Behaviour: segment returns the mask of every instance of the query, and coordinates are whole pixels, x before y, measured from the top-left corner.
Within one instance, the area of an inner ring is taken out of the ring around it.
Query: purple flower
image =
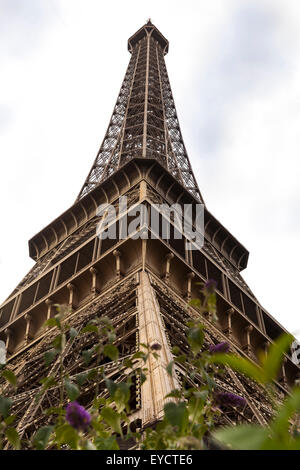
[[[216,353],[227,353],[229,350],[229,344],[226,342],[222,342],[215,345],[210,345],[209,348],[209,352],[213,354]]]
[[[227,392],[218,392],[215,397],[216,401],[221,405],[225,405],[223,406],[229,405],[237,407],[243,407],[247,404],[246,399],[242,397],[233,393]]]
[[[77,430],[81,430],[85,431],[90,423],[91,421],[91,416],[87,410],[76,401],[69,403],[66,408],[66,419],[71,426]]]
[[[155,343],[151,345],[151,350],[157,351],[161,350],[161,345],[159,343]]]
[[[215,290],[217,286],[217,282],[215,280],[211,279],[209,279],[204,285],[203,289],[207,291],[210,294],[214,293]]]

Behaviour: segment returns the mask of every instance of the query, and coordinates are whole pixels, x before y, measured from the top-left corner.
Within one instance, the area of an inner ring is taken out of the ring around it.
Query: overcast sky
[[[250,287],[263,306],[284,326],[295,334],[300,332],[299,305],[296,301],[299,264],[300,208],[299,167],[300,126],[300,0],[156,0],[148,1],[116,0],[109,2],[97,0],[0,0],[0,192],[1,210],[0,255],[0,302],[7,297],[33,264],[28,255],[28,240],[73,203],[88,173],[104,135],[128,62],[127,39],[150,18],[171,43],[166,61],[185,143],[199,186],[208,208],[250,252],[248,267],[243,274]]]

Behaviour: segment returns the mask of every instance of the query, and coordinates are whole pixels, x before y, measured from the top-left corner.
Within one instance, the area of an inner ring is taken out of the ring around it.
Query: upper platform
[[[134,46],[144,37],[149,33],[151,32],[152,37],[160,44],[164,52],[164,54],[168,54],[169,42],[153,24],[152,24],[150,18],[149,21],[132,36],[129,38],[128,43],[128,49],[131,54],[132,51]]]

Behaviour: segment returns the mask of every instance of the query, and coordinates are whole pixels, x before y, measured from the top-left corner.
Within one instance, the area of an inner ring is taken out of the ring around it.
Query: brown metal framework
[[[168,49],[168,42],[150,21],[128,40],[129,48],[132,55],[105,137],[89,174],[80,192],[77,200],[81,199],[129,160],[135,158],[148,158],[158,160],[194,197],[203,202],[199,189],[192,170],[182,137],[174,101],[165,64],[164,57]]]

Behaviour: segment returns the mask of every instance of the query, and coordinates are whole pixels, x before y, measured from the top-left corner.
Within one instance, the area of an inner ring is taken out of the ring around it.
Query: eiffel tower
[[[0,308],[0,339],[6,343],[8,365],[18,377],[18,387],[13,396],[13,410],[20,435],[28,439],[35,430],[50,419],[42,413],[43,406],[59,406],[58,388],[53,387],[41,393],[38,400],[33,399],[41,389],[40,378],[57,373],[58,365],[55,361],[46,368],[43,354],[50,348],[54,333],[43,328],[44,322],[56,313],[54,304],[66,304],[70,307],[69,323],[79,331],[94,317],[104,315],[111,319],[117,334],[115,343],[119,350],[120,361],[137,350],[140,343],[161,345],[160,358],[149,362],[149,379],[141,385],[137,378],[131,398],[131,419],[145,427],[156,422],[163,417],[164,397],[173,389],[179,386],[184,376],[188,380],[188,372],[178,362],[173,378],[166,373],[165,367],[173,358],[171,350],[175,346],[187,351],[185,330],[187,320],[199,317],[199,312],[187,302],[199,295],[197,283],[213,279],[217,282],[216,290],[218,318],[216,323],[207,315],[200,319],[205,327],[205,347],[224,341],[228,342],[232,351],[256,361],[258,351],[265,350],[285,329],[262,307],[242,277],[241,272],[247,265],[249,251],[207,210],[192,170],[182,136],[164,58],[168,52],[169,42],[150,21],[129,38],[128,47],[131,57],[104,139],[88,176],[74,204],[29,241],[29,254],[36,263]],[[129,207],[143,203],[149,208],[156,204],[173,205],[202,204],[204,212],[204,244],[200,249],[187,250],[186,239],[173,236],[166,240],[159,236],[145,238],[121,237],[102,239],[96,234],[100,219],[98,207],[109,204],[116,209],[116,223],[119,228],[125,219],[119,204],[120,196],[126,196]],[[229,370],[218,383],[220,390],[236,393],[246,398],[247,405],[244,410],[231,409],[222,411],[223,423],[244,421],[265,424],[272,415],[270,404],[258,388],[249,380]],[[84,370],[80,352],[93,346],[94,337],[81,335],[71,345],[67,342],[63,359],[66,372],[73,378]],[[284,396],[297,377],[299,369],[288,352],[276,383],[279,396]],[[121,370],[113,363],[103,361],[106,375],[114,380],[123,381],[127,370]],[[81,404],[88,407],[92,401],[95,384],[89,381],[79,398]],[[98,392],[106,397],[107,391],[103,382]],[[95,358],[89,367],[96,365]]]

